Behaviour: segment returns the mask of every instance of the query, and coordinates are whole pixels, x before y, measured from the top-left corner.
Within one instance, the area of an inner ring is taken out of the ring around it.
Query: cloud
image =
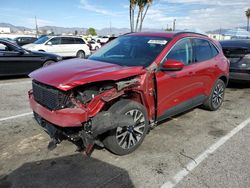
[[[242,26],[246,25],[245,9],[249,6],[246,0],[231,1],[225,0],[159,0],[154,3],[150,8],[145,21],[144,27],[157,27],[166,28],[168,24],[172,28],[172,23],[175,18],[176,20],[176,25],[177,29],[189,29],[196,28],[201,29],[205,31],[212,30],[220,28],[230,28]]]
[[[116,13],[111,12],[103,8],[98,7],[93,5],[88,2],[88,0],[81,0],[80,3],[79,8],[81,8],[85,10],[86,10],[100,14],[110,16],[116,16]]]

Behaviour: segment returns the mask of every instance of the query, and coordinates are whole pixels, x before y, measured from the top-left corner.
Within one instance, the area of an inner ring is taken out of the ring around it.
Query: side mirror
[[[52,42],[48,41],[50,42],[47,42],[47,46],[48,45],[52,46]]]
[[[161,69],[161,70],[166,71],[178,71],[183,69],[185,65],[181,62],[177,60],[174,60],[170,59],[166,61],[162,64]]]

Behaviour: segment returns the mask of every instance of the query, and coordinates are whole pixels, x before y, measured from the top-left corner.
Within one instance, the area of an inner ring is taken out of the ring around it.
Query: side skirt
[[[158,122],[168,118],[176,115],[186,111],[200,105],[204,103],[204,102],[207,98],[208,97],[204,95],[200,95],[200,96],[195,97],[189,100],[177,105],[178,106],[175,106],[165,111],[165,113],[159,117],[157,119]]]

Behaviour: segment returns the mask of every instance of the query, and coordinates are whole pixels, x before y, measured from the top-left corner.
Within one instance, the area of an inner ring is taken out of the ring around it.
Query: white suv
[[[41,51],[53,53],[59,55],[63,57],[74,57],[76,56],[80,58],[84,58],[89,55],[90,55],[90,50],[88,45],[86,41],[79,37],[63,36],[54,36],[52,37],[48,36],[44,36],[39,39],[33,43],[31,44],[24,45],[23,48],[34,51]]]

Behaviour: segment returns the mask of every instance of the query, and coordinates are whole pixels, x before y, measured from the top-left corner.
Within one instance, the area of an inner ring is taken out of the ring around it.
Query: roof
[[[197,35],[208,36],[200,33],[191,32],[187,31],[179,31],[177,32],[142,32],[132,33],[128,33],[128,35],[141,36],[145,36],[160,37],[169,38],[173,38],[178,35],[185,34],[190,34]]]

